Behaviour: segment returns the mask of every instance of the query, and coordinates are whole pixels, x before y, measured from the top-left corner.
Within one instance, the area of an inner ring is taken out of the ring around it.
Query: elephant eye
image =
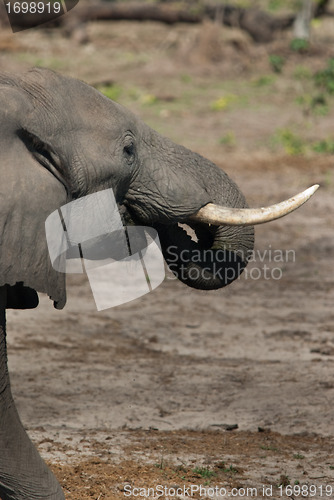
[[[135,146],[133,142],[132,141],[130,142],[124,146],[123,151],[124,154],[128,162],[131,163],[134,161],[135,155]]]

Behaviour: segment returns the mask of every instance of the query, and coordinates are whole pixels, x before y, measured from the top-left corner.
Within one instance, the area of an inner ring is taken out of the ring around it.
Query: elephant
[[[125,223],[152,227],[158,232],[165,261],[173,264],[173,272],[188,286],[205,290],[213,290],[226,286],[239,276],[245,267],[254,243],[254,224],[265,222],[282,216],[304,203],[316,190],[315,186],[287,201],[267,208],[249,209],[237,185],[215,164],[154,131],[131,112],[85,83],[46,69],[34,68],[22,74],[0,74],[0,125],[1,133],[0,164],[1,177],[0,194],[0,494],[1,500],[60,500],[65,498],[61,487],[38,453],[23,427],[12,397],[7,362],[5,312],[7,308],[35,308],[38,304],[38,292],[47,294],[59,310],[66,304],[65,273],[57,271],[52,265],[48,251],[44,223],[50,214],[68,202],[111,188]],[[207,258],[207,249],[214,255],[220,254],[218,272],[213,273]],[[183,262],[184,249],[197,252],[200,258]],[[187,224],[194,232],[192,237],[183,228]]]

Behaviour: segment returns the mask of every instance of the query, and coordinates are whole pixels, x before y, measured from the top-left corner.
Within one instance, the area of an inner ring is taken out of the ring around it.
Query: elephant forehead
[[[0,105],[0,125],[1,137],[2,139],[7,136],[12,136],[14,130],[20,129],[20,116],[23,112],[28,117],[34,109],[24,97],[19,89],[5,85],[0,85],[0,92],[1,96]]]
[[[104,96],[100,92],[83,82],[43,69],[38,68],[27,72],[22,78],[20,83],[23,90],[29,94],[34,104],[34,119],[44,122],[45,127],[54,131],[61,128],[69,130],[78,129],[90,130],[94,128],[103,131],[112,131],[113,127],[125,128],[135,122],[135,117],[131,112]]]

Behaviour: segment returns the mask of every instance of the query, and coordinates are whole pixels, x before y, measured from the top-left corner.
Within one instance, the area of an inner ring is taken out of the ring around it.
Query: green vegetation
[[[192,79],[190,75],[186,74],[183,74],[180,76],[181,82],[186,83],[191,83]]]
[[[272,85],[276,81],[276,77],[272,75],[263,75],[259,77],[258,77],[252,81],[252,85],[255,87],[264,87]]]
[[[197,468],[193,469],[193,473],[204,478],[209,479],[215,476],[216,474],[216,473],[208,468],[204,467],[195,467]]]
[[[284,129],[279,129],[276,133],[274,137],[274,143],[275,143],[283,147],[285,151],[288,155],[298,155],[306,153],[306,144],[302,138],[296,134],[292,132],[289,128],[282,128]]]
[[[275,54],[271,54],[270,56],[269,54],[269,60],[272,70],[276,73],[281,73],[286,62],[285,58],[279,55]]]
[[[256,0],[256,4],[253,0],[229,0],[229,4],[240,7],[247,8],[254,7],[254,2],[256,5],[256,7],[262,10],[270,12],[270,13],[279,15],[281,13],[291,12],[295,12],[300,6],[299,0]],[[219,0],[222,2],[225,0]]]
[[[230,474],[233,474],[231,475],[238,473],[237,467],[236,469],[233,465],[230,465],[230,466],[223,469],[223,472]]]
[[[309,41],[304,39],[298,38],[294,39],[293,39],[290,44],[290,49],[295,52],[301,52],[299,53],[306,52],[309,48]]]
[[[159,102],[159,100],[157,96],[153,94],[143,94],[140,99],[141,100],[141,104],[145,106],[150,105],[148,106],[155,104]]]
[[[296,459],[304,459],[305,457],[305,456],[299,453],[295,454],[292,456]],[[297,484],[300,482],[296,481],[295,480],[295,484]]]
[[[69,64],[65,62],[61,58],[51,57],[53,56],[47,57],[41,57],[31,52],[24,53],[20,52],[12,56],[20,62],[26,63],[31,66],[40,67],[46,67],[55,71],[62,71],[67,68]]]
[[[106,85],[98,86],[97,89],[107,97],[112,100],[117,101],[118,101],[122,93],[122,89],[119,85],[115,84],[109,84],[111,85]]]
[[[283,0],[269,0],[268,5],[268,9],[273,12],[275,12],[280,9],[282,8],[282,4],[285,3],[281,1]]]
[[[236,145],[236,140],[234,131],[228,131],[225,135],[220,138],[219,141],[220,144],[229,148],[234,148]]]
[[[302,66],[297,67],[294,73],[295,78],[299,80],[303,87],[304,91],[296,97],[296,103],[301,106],[304,114],[307,115],[313,114],[319,116],[325,116],[329,114],[332,97],[334,94],[334,59],[332,58],[327,61],[327,65],[324,69],[312,74],[309,69]]]
[[[264,450],[270,451],[274,451],[277,452],[278,450],[279,449],[271,445],[261,445],[260,448]]]
[[[294,71],[293,75],[297,80],[301,80],[301,81],[305,80],[309,80],[312,79],[312,71],[307,67],[303,65],[297,65]]]
[[[314,78],[314,82],[317,87],[321,89],[328,94],[333,95],[334,93],[334,58],[330,58],[328,61],[327,67],[324,69],[315,73]]]
[[[283,148],[286,154],[291,155],[299,155],[306,154],[310,152],[314,152],[320,154],[334,154],[334,138],[327,138],[315,141],[308,141],[288,128],[284,128],[282,129],[278,129],[272,138],[271,142],[273,148]]]
[[[329,111],[329,107],[328,102],[324,94],[320,94],[316,95],[308,94],[306,93],[301,95],[296,98],[296,103],[302,107],[304,114],[308,114],[313,113],[319,116],[324,116],[328,115]]]
[[[312,144],[312,150],[318,153],[329,154],[334,154],[334,139],[328,138],[329,139],[324,139],[316,142]]]
[[[231,94],[220,97],[216,100],[212,102],[211,101],[210,109],[213,111],[220,111],[224,110],[233,103],[235,103],[238,99],[237,95]]]

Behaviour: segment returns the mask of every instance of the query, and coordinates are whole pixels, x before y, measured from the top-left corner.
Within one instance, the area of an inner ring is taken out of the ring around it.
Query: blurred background
[[[64,312],[54,311],[47,297],[41,297],[41,306],[35,311],[10,311],[8,315],[9,360],[13,391],[24,423],[42,453],[56,471],[71,500],[125,498],[121,488],[126,479],[145,486],[191,482],[240,486],[275,485],[277,498],[279,484],[302,484],[310,479],[313,484],[333,484],[333,404],[334,318],[333,314],[334,202],[334,0],[251,0],[168,2],[94,2],[82,0],[69,12],[52,24],[23,30],[33,19],[18,15],[13,34],[1,1],[0,71],[17,72],[39,65],[83,80],[136,113],[154,129],[217,163],[238,183],[251,206],[262,206],[286,199],[316,182],[321,187],[311,201],[289,217],[256,228],[256,250],[262,260],[250,263],[245,274],[227,288],[211,293],[191,290],[167,275],[165,282],[152,293],[123,306],[97,313],[85,276],[69,277],[68,304]],[[274,261],[269,251],[293,250],[295,258]],[[263,276],[263,266],[280,269],[280,280]],[[260,275],[250,272],[260,267]]]

